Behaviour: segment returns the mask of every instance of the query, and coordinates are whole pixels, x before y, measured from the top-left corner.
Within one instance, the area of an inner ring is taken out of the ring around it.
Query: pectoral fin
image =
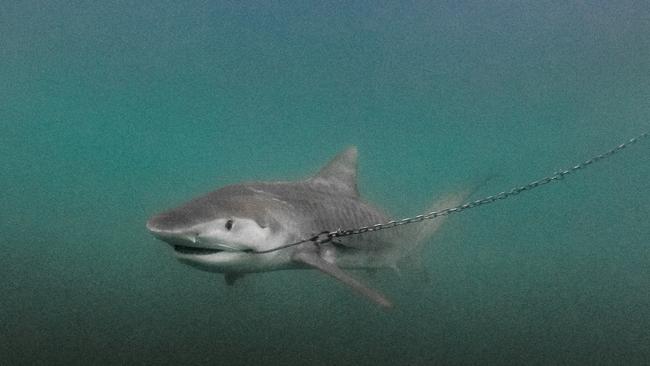
[[[364,296],[383,307],[388,308],[392,308],[392,303],[382,294],[368,287],[335,265],[326,261],[322,258],[320,256],[317,251],[298,251],[293,256],[293,260],[303,263],[333,277],[349,286],[360,294]]]

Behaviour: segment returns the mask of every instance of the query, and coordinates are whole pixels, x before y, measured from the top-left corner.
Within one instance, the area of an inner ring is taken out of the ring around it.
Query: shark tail
[[[414,238],[415,250],[419,251],[424,244],[438,231],[444,222],[448,219],[448,215],[444,215],[430,220],[426,220],[414,228]],[[473,192],[469,190],[447,194],[436,200],[429,208],[427,212],[440,211],[450,208],[456,207],[466,202]]]
[[[403,226],[403,237],[408,238],[409,242],[403,244],[401,251],[401,255],[395,259],[395,265],[393,268],[399,272],[400,268],[410,268],[421,272],[425,271],[422,262],[422,249],[424,245],[430,242],[430,240],[442,226],[448,218],[448,214],[433,219],[425,220],[421,222]],[[456,207],[468,202],[470,196],[479,189],[482,184],[470,189],[466,189],[452,193],[449,193],[437,198],[433,204],[429,206],[426,212],[441,211],[445,209]]]

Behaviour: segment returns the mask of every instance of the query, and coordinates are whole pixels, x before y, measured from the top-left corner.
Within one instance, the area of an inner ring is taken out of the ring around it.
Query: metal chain
[[[585,168],[594,163],[609,157],[642,139],[648,137],[650,133],[645,132],[603,153],[593,157],[568,169],[558,171],[551,175],[541,179],[533,181],[525,185],[521,186],[515,187],[508,191],[503,191],[493,195],[454,207],[406,218],[354,229],[343,230],[340,228],[334,231],[324,231],[309,238],[268,250],[262,251],[250,251],[256,253],[267,253],[309,242],[313,242],[317,245],[331,241],[336,238],[338,238],[383,230],[393,228],[398,226],[416,223],[427,220],[460,212],[468,209],[477,207],[488,204],[514,196],[525,191],[529,191],[552,182],[561,180],[566,176],[577,171]]]

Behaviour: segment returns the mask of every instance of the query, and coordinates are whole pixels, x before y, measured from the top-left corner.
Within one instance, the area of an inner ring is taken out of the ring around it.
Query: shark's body
[[[256,182],[227,186],[191,201],[184,205],[155,216],[148,221],[147,228],[157,237],[174,246],[176,255],[180,261],[207,271],[226,273],[226,281],[230,284],[241,274],[286,269],[315,268],[335,277],[382,306],[390,306],[390,302],[382,295],[366,286],[347,273],[343,269],[395,268],[398,261],[415,253],[416,248],[439,226],[441,220],[337,239],[331,242],[317,244],[309,241],[298,245],[272,250],[287,244],[294,243],[324,231],[362,227],[390,221],[389,217],[379,209],[363,201],[359,196],[356,183],[357,148],[349,148],[334,159],[311,178],[295,182]],[[453,195],[438,203],[438,208],[459,203],[464,195]]]

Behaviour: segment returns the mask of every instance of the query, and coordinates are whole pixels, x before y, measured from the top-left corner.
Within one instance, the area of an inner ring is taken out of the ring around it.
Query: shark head
[[[156,215],[147,222],[147,229],[157,238],[173,246],[176,257],[182,262],[206,270],[216,272],[254,272],[275,269],[287,261],[282,251],[267,253],[256,253],[281,246],[294,237],[291,223],[296,221],[289,217],[290,211],[286,205],[271,194],[263,191],[260,183],[227,186],[193,200],[181,206]]]

